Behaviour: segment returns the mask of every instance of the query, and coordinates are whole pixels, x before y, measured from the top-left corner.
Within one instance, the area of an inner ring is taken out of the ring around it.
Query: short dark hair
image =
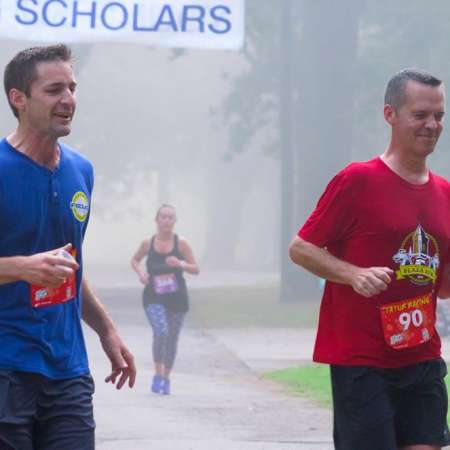
[[[390,104],[396,111],[406,102],[406,85],[408,81],[414,81],[427,86],[436,87],[441,85],[443,81],[424,71],[412,68],[408,68],[402,70],[394,75],[388,82],[385,94],[385,104]]]
[[[18,112],[9,99],[9,91],[14,88],[24,92],[27,97],[30,97],[31,85],[36,78],[36,65],[41,62],[61,61],[68,62],[72,62],[72,52],[70,48],[64,44],[56,44],[58,45],[42,46],[28,48],[17,53],[7,65],[4,72],[4,87],[7,98],[14,115],[18,118]]]

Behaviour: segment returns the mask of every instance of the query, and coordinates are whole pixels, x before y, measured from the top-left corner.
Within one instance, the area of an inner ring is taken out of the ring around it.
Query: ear
[[[396,117],[396,113],[394,108],[390,105],[385,103],[383,113],[384,111],[384,117],[387,123],[391,125],[395,122]]]
[[[8,97],[10,102],[18,111],[22,111],[24,109],[26,102],[26,97],[25,93],[15,88],[13,88],[8,92]]]

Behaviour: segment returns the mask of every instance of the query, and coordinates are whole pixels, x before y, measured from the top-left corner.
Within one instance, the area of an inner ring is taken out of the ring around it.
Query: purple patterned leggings
[[[174,312],[167,308],[161,304],[150,304],[145,307],[146,314],[153,331],[153,359],[155,363],[162,364],[168,369],[172,369],[176,355],[179,335],[184,321],[185,313],[181,312]]]

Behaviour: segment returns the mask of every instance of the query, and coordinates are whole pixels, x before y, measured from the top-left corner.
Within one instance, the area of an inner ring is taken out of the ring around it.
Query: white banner
[[[243,46],[244,34],[244,0],[63,0],[0,0],[0,39],[5,38],[46,42],[86,42],[90,43],[110,41],[138,43],[155,46],[172,47],[238,49]]]

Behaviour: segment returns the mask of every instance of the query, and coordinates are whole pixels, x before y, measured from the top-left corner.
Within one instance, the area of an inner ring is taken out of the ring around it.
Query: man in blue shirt
[[[69,135],[76,105],[75,93],[76,83],[71,63],[71,51],[65,44],[27,49],[18,53],[7,65],[4,75],[4,85],[9,104],[18,121],[17,129],[0,142],[0,341],[2,345],[0,356],[0,448],[23,450],[90,450],[95,448],[92,397],[94,386],[90,375],[81,324],[81,319],[96,331],[113,368],[105,382],[112,382],[119,389],[128,381],[130,388],[134,385],[136,373],[133,357],[121,339],[112,320],[89,286],[83,273],[82,244],[89,217],[93,180],[93,167],[86,158],[58,141],[60,137]]]

